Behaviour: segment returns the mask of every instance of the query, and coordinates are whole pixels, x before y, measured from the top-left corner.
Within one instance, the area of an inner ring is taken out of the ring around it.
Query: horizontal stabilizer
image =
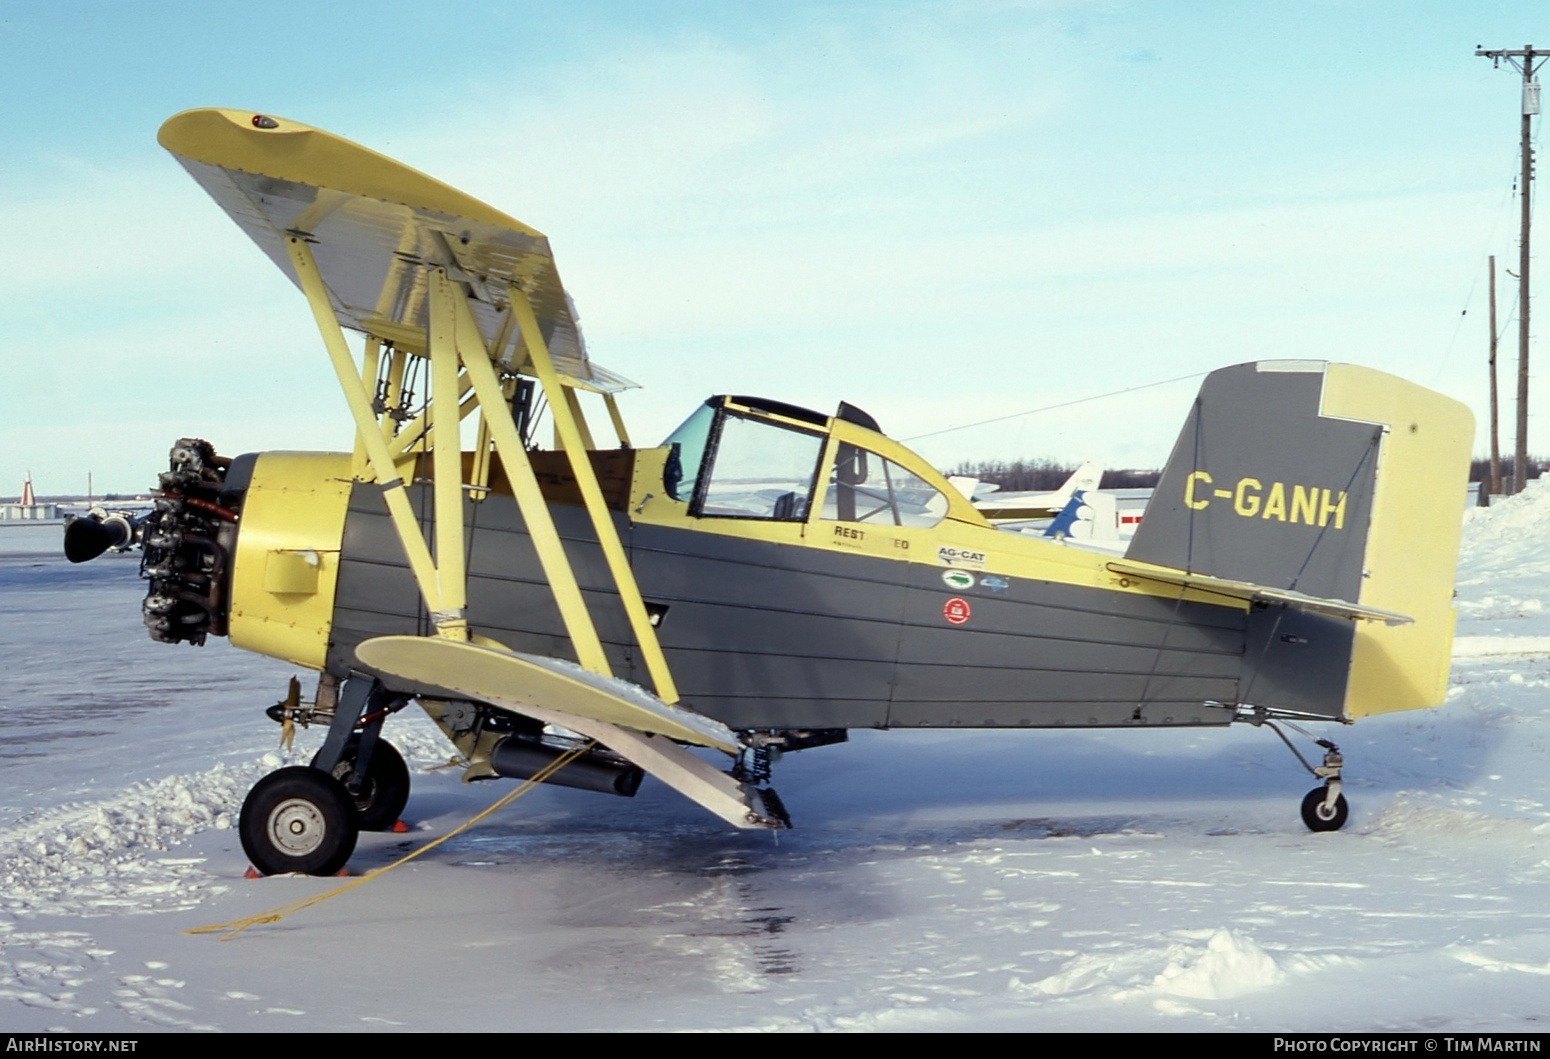
[[[383,636],[360,643],[355,652],[360,661],[374,670],[422,686],[444,689],[474,700],[532,706],[737,754],[740,749],[735,736],[724,724],[684,708],[668,705],[635,684],[589,672],[575,664],[551,658],[527,655],[479,644],[431,637]]]
[[[1352,603],[1342,600],[1318,597],[1294,591],[1177,570],[1131,561],[1117,560],[1107,564],[1108,571],[1123,576],[1175,585],[1214,593],[1248,601],[1284,604],[1308,611],[1356,620],[1378,621],[1390,626],[1410,624],[1414,619],[1407,615]]]

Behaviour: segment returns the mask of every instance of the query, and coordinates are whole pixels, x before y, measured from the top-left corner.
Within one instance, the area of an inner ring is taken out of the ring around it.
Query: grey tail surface
[[[1320,414],[1326,366],[1320,361],[1246,363],[1214,372],[1204,382],[1125,557],[1181,570],[1354,602],[1360,596],[1364,556],[1376,482],[1383,425],[1329,418]]]
[[[1214,372],[1205,380],[1127,553],[1126,559],[1348,603],[1395,616],[1380,621],[1328,616],[1294,601],[1250,606],[1243,701],[1344,718],[1441,704],[1445,696],[1454,623],[1452,600],[1474,420],[1461,402],[1393,376],[1360,366],[1306,361],[1275,361],[1239,365]]]

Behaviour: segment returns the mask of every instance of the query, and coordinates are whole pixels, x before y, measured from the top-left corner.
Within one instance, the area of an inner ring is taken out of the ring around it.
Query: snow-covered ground
[[[57,556],[58,529],[0,528],[0,1022],[9,1030],[955,1029],[1120,1030],[1544,1030],[1550,1016],[1550,566],[1550,489],[1469,516],[1459,582],[1459,636],[1448,706],[1322,730],[1345,750],[1352,819],[1342,833],[1307,833],[1296,808],[1312,781],[1268,731],[857,733],[851,743],[788,756],[775,777],[798,828],[780,836],[729,832],[707,814],[651,781],[633,801],[544,788],[414,862],[339,897],[225,942],[184,929],[238,919],[334,887],[339,881],[292,877],[248,880],[233,824],[247,785],[270,768],[311,755],[318,731],[285,756],[261,710],[283,696],[290,668],[213,643],[202,650],[153,644],[140,628],[134,558],[109,556],[77,569]],[[449,771],[426,773],[448,750],[426,721],[394,719],[388,733],[417,771],[405,835],[364,835],[351,869],[361,873],[444,833],[511,788],[508,784],[462,787]]]

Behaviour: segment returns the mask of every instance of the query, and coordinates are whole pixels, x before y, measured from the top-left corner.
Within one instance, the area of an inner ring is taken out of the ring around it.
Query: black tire
[[[1343,794],[1337,796],[1335,804],[1332,810],[1325,809],[1326,789],[1322,786],[1312,789],[1304,798],[1301,807],[1302,820],[1309,829],[1316,832],[1337,831],[1346,823],[1348,816],[1348,806]]]
[[[240,841],[252,864],[264,875],[295,873],[324,876],[336,874],[347,863],[356,846],[358,830],[353,802],[342,784],[325,773],[307,766],[294,766],[274,771],[255,784],[244,801],[239,822]]]
[[[400,753],[389,742],[378,738],[360,793],[352,799],[356,810],[358,828],[364,831],[384,831],[390,829],[399,819],[409,797],[411,780],[410,773]],[[359,747],[359,736],[352,736],[347,742],[341,757],[332,774],[342,785],[353,770]]]

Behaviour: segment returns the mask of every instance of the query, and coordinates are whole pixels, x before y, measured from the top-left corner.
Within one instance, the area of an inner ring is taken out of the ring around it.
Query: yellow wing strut
[[[357,374],[353,360],[311,252],[304,239],[291,235],[286,241],[298,282],[306,296],[355,423],[369,463],[383,491],[383,497],[412,571],[430,612],[435,614],[443,609],[433,561],[416,522],[405,491],[405,486],[380,431],[361,377]]]

